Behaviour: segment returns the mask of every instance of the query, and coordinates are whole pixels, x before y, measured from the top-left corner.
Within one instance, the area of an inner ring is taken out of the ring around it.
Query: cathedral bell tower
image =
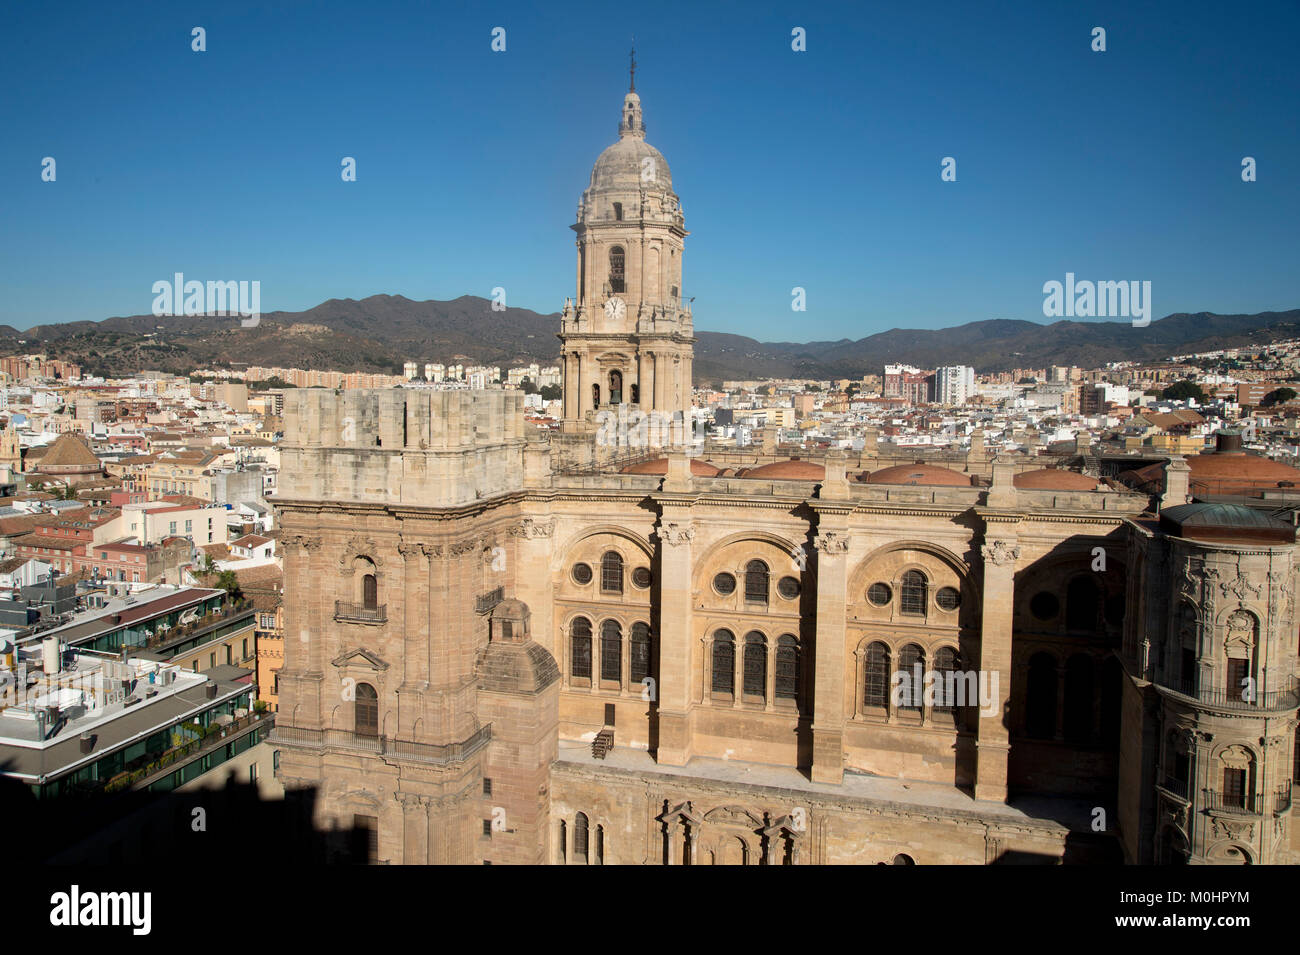
[[[601,152],[579,203],[576,222],[577,300],[565,300],[561,325],[564,429],[572,431],[601,411],[617,412],[620,407],[671,416],[677,411],[689,423],[694,341],[692,315],[682,296],[682,257],[686,233],[680,201],[673,191],[669,166],[661,153],[646,142],[641,102],[632,82],[622,104],[618,141]]]

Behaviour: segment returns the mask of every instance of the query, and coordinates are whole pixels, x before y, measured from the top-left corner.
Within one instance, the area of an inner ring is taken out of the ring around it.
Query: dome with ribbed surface
[[[619,127],[619,140],[601,153],[593,168],[588,191],[653,191],[672,194],[673,190],[670,169],[662,153],[645,141],[645,128],[642,121],[639,96],[632,91],[626,95]]]

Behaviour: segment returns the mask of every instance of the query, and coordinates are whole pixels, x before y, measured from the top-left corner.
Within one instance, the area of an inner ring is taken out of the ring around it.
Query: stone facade
[[[627,95],[618,144],[601,157],[579,211],[579,300],[564,311],[565,431],[551,439],[526,432],[517,392],[288,391],[279,514],[285,558],[284,653],[276,734],[284,786],[316,788],[315,824],[373,831],[372,861],[400,863],[716,863],[1293,862],[1289,771],[1295,736],[1295,528],[1235,512],[1213,529],[1197,525],[1172,467],[1167,521],[1149,495],[1042,469],[1028,458],[989,458],[980,446],[946,466],[880,459],[873,442],[859,457],[790,462],[774,451],[718,451],[706,468],[676,452],[659,468],[573,467],[572,447],[591,439],[592,386],[645,384],[619,397],[657,411],[687,410],[690,393],[690,314],[680,305],[681,216],[663,158],[645,144],[638,97]],[[625,317],[606,312],[605,271],[612,243],[622,246]],[[647,157],[655,171],[654,188],[633,177]],[[1233,696],[1233,683],[1248,676],[1259,696]]]

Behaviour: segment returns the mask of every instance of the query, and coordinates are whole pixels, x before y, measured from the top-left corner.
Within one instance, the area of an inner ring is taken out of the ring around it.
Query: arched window
[[[354,712],[355,735],[361,736],[374,737],[378,736],[379,718],[377,693],[374,687],[367,683],[358,683],[355,689]]]
[[[890,649],[885,643],[874,642],[868,647],[865,659],[864,690],[863,700],[864,706],[887,707],[889,702],[890,676]]]
[[[733,694],[734,687],[735,638],[731,631],[724,629],[714,632],[712,655],[712,689],[715,694]]]
[[[576,863],[586,864],[588,859],[589,824],[588,817],[581,812],[576,815],[574,830],[574,859]]]
[[[1096,583],[1086,576],[1080,576],[1074,578],[1069,584],[1066,601],[1066,624],[1068,630],[1095,632],[1098,628],[1099,595]]]
[[[780,637],[777,645],[775,665],[775,696],[777,700],[785,699],[797,701],[799,697],[799,664],[798,641],[793,635],[786,634]]]
[[[592,398],[593,408],[600,407],[600,387],[599,383],[593,383],[591,387],[592,389]]]
[[[603,826],[597,824],[596,831],[596,864],[604,865],[604,833]]]
[[[567,860],[567,824],[564,820],[560,820],[558,830],[559,849],[560,861],[563,865]]]
[[[913,570],[903,574],[900,590],[900,613],[914,615],[922,615],[926,613],[928,582],[924,574],[919,571]]]
[[[364,609],[369,610],[373,610],[377,609],[377,580],[375,574],[365,574],[362,580],[363,604]]]
[[[630,684],[634,687],[651,675],[651,662],[652,658],[651,637],[649,626],[643,622],[635,622],[632,626],[630,635],[629,650]]]
[[[745,578],[745,600],[749,602],[766,604],[768,600],[769,588],[769,571],[767,566],[762,560],[752,560],[746,565]]]
[[[1093,661],[1088,655],[1076,654],[1067,661],[1065,680],[1064,737],[1071,742],[1086,742],[1092,738],[1093,705],[1094,697]]]
[[[953,647],[941,647],[935,653],[933,668],[935,672],[934,697],[933,711],[938,712],[953,713],[958,703],[957,679],[960,668],[960,656]],[[974,704],[975,700],[965,699],[961,701],[966,705]]]
[[[625,293],[625,253],[623,247],[615,246],[610,251],[609,255],[610,265],[609,280],[612,293]]]
[[[605,620],[601,626],[601,679],[605,681],[619,682],[621,678],[621,659],[622,637],[621,625],[616,620]]]
[[[571,624],[571,677],[590,679],[592,671],[592,633],[590,621],[584,617],[577,617]]]
[[[767,654],[766,638],[761,632],[750,631],[745,638],[743,668],[743,692],[745,696],[766,699]]]
[[[620,404],[622,400],[623,379],[620,371],[615,370],[610,372],[609,379],[609,402],[615,405]]]
[[[925,662],[924,652],[921,647],[915,644],[908,644],[901,649],[899,655],[899,669],[904,674],[898,687],[896,701],[900,709],[921,710],[923,699]]]
[[[601,563],[601,592],[621,594],[623,590],[623,559],[617,551],[608,551],[603,555]]]
[[[1051,739],[1055,732],[1057,687],[1057,665],[1055,657],[1047,653],[1034,654],[1029,663],[1026,699],[1026,735],[1032,738]]]

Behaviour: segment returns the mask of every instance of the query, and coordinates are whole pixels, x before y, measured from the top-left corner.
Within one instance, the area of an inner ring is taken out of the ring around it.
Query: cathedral
[[[602,413],[691,418],[693,319],[683,288],[685,217],[666,160],[649,142],[636,89],[623,96],[616,142],[599,155],[576,210],[576,295],[562,309],[563,424],[549,434],[526,425],[519,391],[287,391],[278,507],[285,555],[284,658],[275,735],[280,778],[290,793],[310,791],[314,826],[362,833],[353,861],[398,864],[1285,864],[1300,861],[1290,820],[1297,714],[1296,526],[1263,508],[1193,494],[1194,463],[1174,456],[1135,487],[1042,457],[987,454],[978,439],[964,455],[919,461],[869,439],[862,452],[791,457],[771,439],[752,449],[690,445],[631,456],[599,439]],[[1258,460],[1225,441],[1215,465],[1248,474]]]

